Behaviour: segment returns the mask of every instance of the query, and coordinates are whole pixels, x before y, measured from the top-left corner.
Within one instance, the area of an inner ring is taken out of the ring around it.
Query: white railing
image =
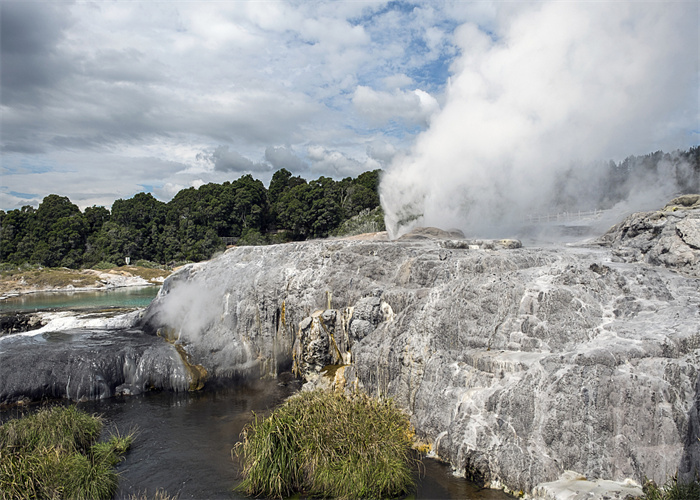
[[[529,215],[525,217],[525,221],[529,223],[536,224],[555,222],[569,222],[592,218],[598,218],[606,211],[602,210],[582,211],[578,211],[564,212],[553,214],[545,214]]]

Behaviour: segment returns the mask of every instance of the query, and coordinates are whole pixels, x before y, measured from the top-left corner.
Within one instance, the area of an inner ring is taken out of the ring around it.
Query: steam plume
[[[381,183],[381,197],[390,234],[394,238],[416,224],[462,229],[469,235],[501,234],[518,225],[524,214],[549,212],[562,191],[581,197],[576,204],[585,207],[586,197],[604,187],[606,169],[594,161],[689,146],[697,132],[698,5],[694,2],[550,2],[525,5],[502,3],[493,32],[488,33],[473,24],[462,25],[454,35],[462,52],[453,65],[443,109],[433,116],[429,129],[419,136],[409,154],[392,162]]]

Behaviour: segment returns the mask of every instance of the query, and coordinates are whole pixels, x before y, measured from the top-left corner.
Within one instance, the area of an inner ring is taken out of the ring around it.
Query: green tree
[[[31,230],[35,222],[36,214],[36,209],[27,205],[18,210],[12,210],[6,213],[3,211],[0,217],[0,261],[20,264],[29,261],[32,251]]]
[[[271,205],[275,204],[279,199],[282,193],[289,188],[289,181],[293,174],[286,169],[282,168],[274,173],[270,182],[268,189],[268,198]]]
[[[94,206],[88,207],[84,210],[84,216],[87,223],[90,234],[92,234],[100,230],[105,222],[110,221],[110,213],[104,206]]]
[[[339,226],[343,219],[340,198],[341,192],[338,185],[333,179],[323,176],[309,183],[310,191],[309,195],[310,215],[309,220],[310,232],[313,237],[326,237],[333,230]]]
[[[121,262],[123,258],[128,256],[134,259],[159,260],[160,249],[158,245],[160,239],[157,235],[161,232],[165,217],[165,204],[157,200],[149,193],[138,193],[132,198],[127,200],[119,199],[114,202],[110,222],[114,223],[108,230],[115,234],[114,225],[118,226],[123,229],[118,232],[120,237],[118,241],[120,245],[110,244],[112,254],[122,255],[115,262]]]
[[[88,232],[88,226],[79,208],[66,197],[51,194],[44,198],[39,206],[28,236],[23,243],[33,244],[33,250],[30,257],[30,261],[51,267],[59,266],[74,267],[79,267],[81,264]]]
[[[283,192],[276,205],[277,223],[279,228],[288,232],[293,239],[305,239],[310,233],[310,208],[312,200],[311,187],[307,184],[299,184]]]

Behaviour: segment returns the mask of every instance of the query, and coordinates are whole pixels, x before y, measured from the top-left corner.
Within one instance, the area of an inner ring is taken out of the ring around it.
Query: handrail
[[[558,222],[567,222],[579,220],[592,217],[597,217],[603,214],[606,211],[597,209],[590,211],[584,211],[562,212],[554,214],[543,214],[529,215],[525,217],[526,221],[531,223]]]

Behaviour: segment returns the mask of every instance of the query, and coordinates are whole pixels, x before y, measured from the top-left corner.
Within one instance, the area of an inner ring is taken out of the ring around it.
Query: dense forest
[[[170,202],[164,203],[143,192],[130,199],[115,200],[111,211],[99,206],[88,207],[83,212],[66,197],[53,194],[44,198],[38,209],[28,206],[6,212],[0,210],[0,262],[11,264],[37,264],[49,267],[92,267],[101,263],[123,265],[127,256],[133,261],[145,260],[165,265],[179,262],[206,260],[230,243],[253,245],[275,243],[384,229],[378,193],[380,169],[338,181],[325,177],[308,182],[284,169],[274,172],[268,188],[250,175],[222,184],[209,184],[180,191]],[[602,210],[629,198],[640,186],[666,183],[677,193],[700,192],[700,146],[688,150],[671,153],[657,152],[641,156],[631,156],[618,163],[611,161],[591,169],[572,169],[562,177],[553,209],[573,209],[583,200]],[[576,179],[576,172],[591,173],[595,169],[599,174]]]
[[[323,237],[338,233],[360,214],[376,230],[383,229],[383,216],[380,212],[378,190],[380,170],[376,170],[339,181],[324,177],[309,182],[282,169],[274,173],[268,188],[250,175],[245,175],[237,180],[182,190],[168,203],[160,202],[149,193],[138,193],[132,198],[115,200],[111,211],[101,206],[88,207],[83,212],[67,198],[54,194],[46,196],[37,209],[27,206],[6,212],[0,210],[0,262],[12,264],[32,263],[50,267],[90,267],[103,263],[123,265],[127,256],[133,262],[144,260],[164,264],[208,259],[216,252],[224,249],[227,243],[264,244]]]

